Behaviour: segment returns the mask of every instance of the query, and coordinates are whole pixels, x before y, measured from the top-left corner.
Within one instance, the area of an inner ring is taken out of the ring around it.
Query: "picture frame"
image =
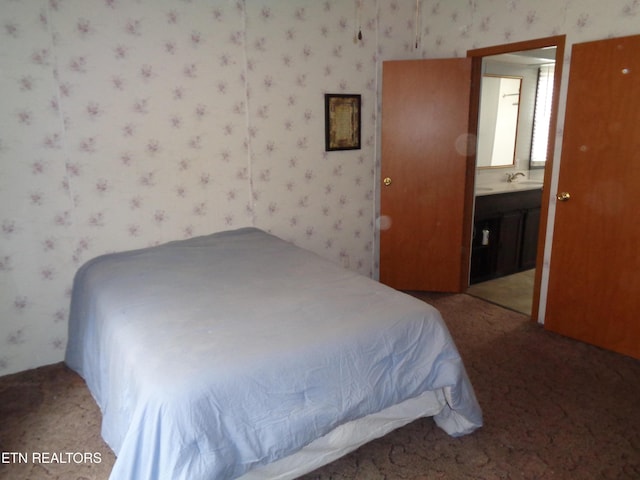
[[[347,150],[361,149],[361,94],[325,94],[325,151]]]

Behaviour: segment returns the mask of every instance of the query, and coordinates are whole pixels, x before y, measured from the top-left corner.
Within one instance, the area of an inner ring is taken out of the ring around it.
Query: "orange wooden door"
[[[468,188],[467,176],[469,165],[467,142],[469,127],[469,103],[471,87],[471,59],[467,58],[398,61],[388,61],[383,63],[380,252],[380,281],[401,290],[446,291],[461,291],[468,275],[469,242],[470,234],[465,227],[465,201],[471,206],[472,186]]]
[[[640,359],[640,35],[573,45],[572,51],[558,192],[560,199],[565,192],[570,197],[557,201],[552,246],[545,326],[549,330]]]

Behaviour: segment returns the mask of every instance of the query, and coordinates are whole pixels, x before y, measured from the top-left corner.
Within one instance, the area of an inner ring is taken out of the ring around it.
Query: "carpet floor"
[[[484,413],[485,426],[467,437],[452,438],[436,427],[431,419],[421,419],[391,433],[320,469],[305,476],[304,480],[500,479],[640,479],[640,361],[549,333],[521,314],[467,295],[426,294],[414,293],[418,297],[435,305],[441,312],[459,348]],[[29,479],[106,480],[115,458],[100,436],[100,412],[81,378],[60,363],[0,378],[0,479]],[[63,452],[89,452],[89,458],[64,457]],[[57,451],[64,462],[50,462]],[[20,452],[29,457],[23,463]]]

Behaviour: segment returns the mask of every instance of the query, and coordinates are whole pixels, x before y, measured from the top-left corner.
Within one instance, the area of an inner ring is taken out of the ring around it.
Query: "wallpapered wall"
[[[102,253],[135,248],[247,225],[259,226],[351,269],[376,277],[376,220],[381,62],[386,59],[465,56],[467,49],[567,33],[567,58],[571,43],[638,32],[640,0],[536,0],[419,0],[419,16],[412,0],[0,0],[0,375],[62,360],[66,341],[67,317],[73,274],[82,263]],[[362,93],[363,107],[363,145],[360,151],[324,152],[324,93]],[[354,40],[360,25],[364,39]]]

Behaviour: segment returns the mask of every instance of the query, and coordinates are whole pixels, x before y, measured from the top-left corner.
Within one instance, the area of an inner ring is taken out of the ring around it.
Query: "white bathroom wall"
[[[567,59],[573,42],[639,32],[640,5],[637,0],[594,1],[552,0],[419,0],[389,0],[0,0],[0,375],[59,361],[64,356],[70,289],[74,273],[83,262],[102,253],[145,246],[247,225],[265,228],[350,269],[375,277],[377,272],[376,218],[379,157],[379,106],[382,60],[465,56],[468,49],[567,33]],[[324,152],[324,93],[360,93],[363,101],[362,150]],[[360,26],[363,40],[353,41]]]

